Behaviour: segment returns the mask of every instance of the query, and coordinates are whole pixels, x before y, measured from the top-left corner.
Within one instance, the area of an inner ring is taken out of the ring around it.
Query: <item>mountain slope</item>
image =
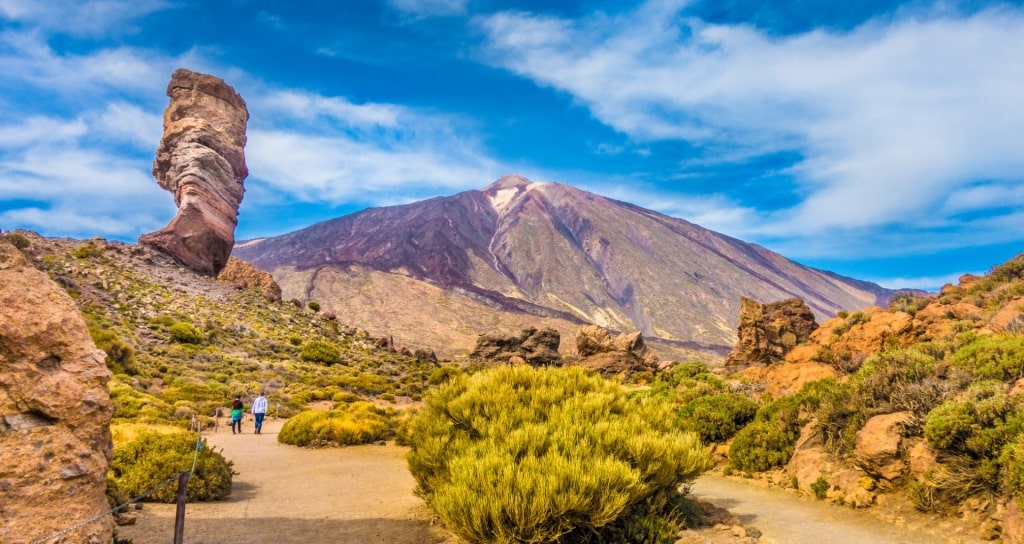
[[[271,272],[283,288],[285,297],[315,298],[341,315],[365,313],[366,299],[348,281],[382,274],[402,277],[385,280],[394,296],[410,303],[399,312],[378,305],[374,323],[347,319],[376,333],[391,332],[410,345],[445,340],[434,349],[458,351],[470,342],[454,340],[440,329],[453,326],[468,328],[458,335],[471,338],[499,327],[515,313],[520,318],[536,315],[560,321],[559,329],[569,333],[582,321],[621,331],[639,330],[647,337],[692,349],[720,352],[733,344],[741,295],[768,302],[794,296],[804,299],[821,319],[841,310],[871,306],[889,293],[879,287],[799,265],[765,249],[702,228],[691,223],[560,184],[533,183],[519,176],[508,176],[481,190],[399,206],[368,210],[321,223],[281,236],[238,244],[233,254]],[[464,323],[437,323],[443,303],[439,294],[425,296],[412,288],[406,297],[398,293],[420,281],[458,300],[462,314],[480,314]]]

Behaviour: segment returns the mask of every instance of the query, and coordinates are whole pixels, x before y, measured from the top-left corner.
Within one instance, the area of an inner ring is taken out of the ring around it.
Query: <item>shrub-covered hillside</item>
[[[788,354],[784,363],[746,370],[743,377],[761,382],[766,391],[751,422],[738,431],[729,448],[730,469],[749,474],[764,473],[779,484],[797,486],[809,494],[854,506],[871,506],[883,495],[904,497],[921,510],[957,515],[980,525],[983,537],[992,538],[1009,531],[1024,539],[1024,528],[1003,521],[1015,518],[1024,503],[1024,295],[1024,258],[1023,254],[995,268],[984,277],[965,276],[957,286],[948,285],[936,296],[908,294],[896,297],[887,309],[875,308],[841,315],[823,324],[806,343]]]
[[[377,347],[376,340],[306,306],[268,300],[255,291],[194,274],[166,256],[144,247],[99,239],[83,241],[44,238],[29,232],[4,233],[76,300],[86,318],[96,345],[105,351],[114,377],[109,386],[115,405],[115,420],[132,420],[148,423],[184,423],[194,415],[206,422],[237,393],[247,401],[262,389],[267,392],[273,413],[279,404],[282,415],[295,413],[312,400],[352,401],[358,398],[419,399],[436,363]]]

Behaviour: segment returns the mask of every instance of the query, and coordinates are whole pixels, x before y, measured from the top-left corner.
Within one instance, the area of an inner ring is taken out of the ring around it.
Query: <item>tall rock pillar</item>
[[[244,192],[244,180],[248,174],[244,153],[248,112],[241,96],[221,79],[179,68],[173,75],[167,89],[170,102],[164,114],[164,131],[153,167],[153,174],[161,187],[173,193],[179,212],[164,229],[141,236],[139,242],[156,248],[168,254],[198,273],[214,276],[225,266],[232,250],[238,211]]]

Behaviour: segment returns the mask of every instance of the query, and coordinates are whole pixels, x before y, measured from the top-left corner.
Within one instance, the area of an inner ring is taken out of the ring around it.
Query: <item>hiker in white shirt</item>
[[[268,408],[268,401],[263,392],[261,392],[253,401],[251,407],[251,411],[255,419],[255,434],[261,434],[262,424]]]

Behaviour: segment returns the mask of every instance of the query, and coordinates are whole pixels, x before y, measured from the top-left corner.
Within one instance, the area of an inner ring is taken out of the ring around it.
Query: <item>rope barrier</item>
[[[150,495],[172,483],[178,479],[176,475],[168,479],[138,496],[124,503],[102,513],[94,517],[79,523],[73,526],[33,542],[32,544],[42,544],[86,526],[99,520],[106,516],[114,513]]]
[[[157,485],[147,490],[138,496],[131,499],[122,504],[75,525],[43,538],[33,541],[32,544],[44,544],[55,539],[63,536],[97,521],[147,497],[151,495],[157,491],[178,480],[180,472]],[[191,469],[188,471],[190,476],[194,474],[199,452],[202,448],[201,439],[201,434],[197,432],[197,439]],[[195,416],[193,416],[190,430],[196,423]]]

